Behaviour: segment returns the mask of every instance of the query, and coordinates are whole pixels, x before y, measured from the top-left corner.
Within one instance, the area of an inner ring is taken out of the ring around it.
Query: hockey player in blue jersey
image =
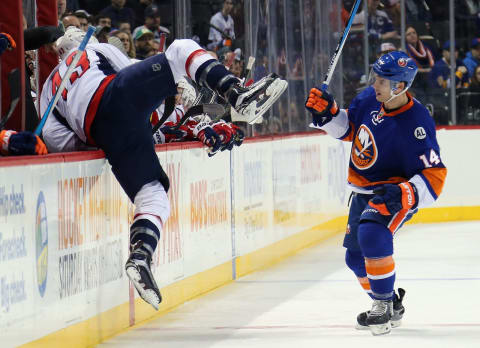
[[[447,171],[441,160],[434,122],[427,109],[407,92],[417,74],[417,66],[404,52],[395,51],[382,56],[374,63],[370,76],[370,85],[353,100],[348,110],[340,109],[331,94],[312,87],[305,106],[313,115],[312,127],[322,129],[335,138],[352,143],[349,165],[348,182],[353,192],[344,244],[346,251],[346,264],[354,272],[363,288],[373,300],[372,310],[361,313],[357,316],[357,329],[371,329],[372,334],[379,335],[389,333],[392,327],[399,326],[404,312],[402,301],[405,291],[399,288],[398,295],[394,292],[395,266],[393,255],[393,238],[398,229],[419,210],[433,203],[442,191]]]

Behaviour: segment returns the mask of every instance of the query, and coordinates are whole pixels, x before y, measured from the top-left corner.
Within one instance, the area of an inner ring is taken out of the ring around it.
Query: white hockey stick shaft
[[[346,26],[344,30],[334,53],[331,59],[325,78],[321,87],[321,91],[326,91],[329,85],[339,58],[343,49],[345,43],[354,20],[356,14],[362,0],[356,0],[352,9],[348,20]]]
[[[79,47],[77,52],[74,57],[65,74],[59,86],[50,102],[47,107],[37,127],[34,132],[35,135],[40,135],[47,119],[52,112],[63,92],[69,79],[76,67],[76,66],[85,50],[87,44],[90,38],[93,34],[96,28],[90,25]]]
[[[245,86],[248,81],[251,71],[255,62],[255,57],[251,56],[250,56],[248,60],[247,65],[245,72],[244,80],[243,85]]]

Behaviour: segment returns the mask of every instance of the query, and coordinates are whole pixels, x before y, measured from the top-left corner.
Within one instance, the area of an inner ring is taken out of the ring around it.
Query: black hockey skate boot
[[[157,285],[150,268],[151,260],[151,256],[146,252],[140,249],[143,243],[142,241],[138,241],[137,243],[131,246],[131,252],[125,266],[127,275],[132,282],[142,299],[151,305],[157,310],[162,299]]]
[[[400,327],[402,323],[402,319],[405,309],[402,303],[404,297],[406,292],[403,288],[398,288],[398,296],[395,292],[393,300],[393,315],[391,321],[391,327],[394,328]],[[368,330],[369,328],[366,322],[369,311],[360,313],[357,317],[357,322],[356,329],[361,330]]]
[[[374,300],[372,307],[370,311],[367,316],[366,323],[370,329],[373,335],[381,335],[388,334],[391,330],[391,319],[393,315],[393,300]]]
[[[272,73],[253,84],[247,87],[242,87],[238,82],[231,85],[225,94],[226,99],[231,103],[232,103],[231,116],[233,122],[246,122],[250,124],[256,123],[281,95],[289,84],[276,75]]]

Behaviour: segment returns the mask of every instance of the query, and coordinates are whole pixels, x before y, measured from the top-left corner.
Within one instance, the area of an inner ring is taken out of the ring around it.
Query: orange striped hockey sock
[[[392,256],[386,256],[388,257],[374,258],[365,258],[365,262],[367,274],[371,289],[373,298],[379,300],[389,300],[393,299],[394,292],[395,272],[395,264]]]

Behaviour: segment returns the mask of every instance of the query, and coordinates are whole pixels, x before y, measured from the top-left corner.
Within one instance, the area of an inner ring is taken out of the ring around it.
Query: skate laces
[[[370,315],[376,316],[380,316],[386,313],[387,313],[389,305],[389,301],[375,300],[374,300],[371,311],[370,310]]]

